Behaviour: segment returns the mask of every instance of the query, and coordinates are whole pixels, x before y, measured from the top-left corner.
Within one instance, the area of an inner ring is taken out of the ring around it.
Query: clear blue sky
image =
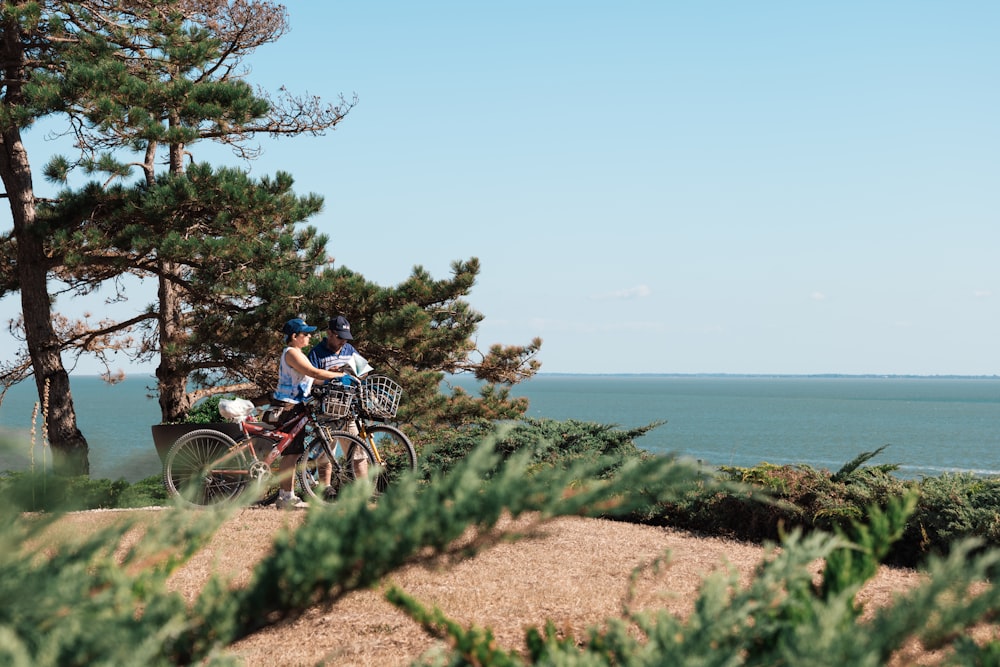
[[[485,315],[478,342],[520,344],[541,336],[543,372],[1000,374],[1000,86],[1000,3],[990,2],[515,2],[355,3],[295,0],[289,3],[291,33],[254,56],[252,81],[274,92],[279,86],[329,99],[357,94],[360,102],[338,129],[324,137],[264,140],[265,155],[249,167],[257,175],[289,170],[299,191],[323,194],[327,208],[311,222],[332,237],[330,252],[341,263],[384,285],[400,282],[417,263],[443,278],[453,260],[479,256],[484,270],[468,301]],[[232,161],[228,153],[195,147],[195,158]],[[3,321],[20,310],[16,298],[0,302]],[[28,136],[33,157],[47,149],[38,132]],[[73,313],[85,305],[60,300],[58,308]]]

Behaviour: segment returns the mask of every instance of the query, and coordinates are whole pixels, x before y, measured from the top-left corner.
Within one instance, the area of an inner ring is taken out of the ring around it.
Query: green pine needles
[[[477,553],[505,539],[500,518],[529,514],[541,520],[562,515],[626,517],[687,498],[692,492],[735,493],[740,487],[723,484],[692,465],[666,457],[577,456],[563,465],[538,465],[552,447],[542,442],[511,452],[504,448],[518,434],[507,431],[486,439],[446,471],[406,477],[374,503],[363,483],[348,488],[334,507],[312,508],[298,528],[279,534],[247,584],[232,591],[230,583],[216,576],[190,603],[167,586],[168,576],[205,546],[227,512],[164,509],[156,522],[108,521],[108,527],[84,537],[59,535],[58,514],[24,515],[6,508],[0,511],[0,664],[17,666],[239,664],[226,650],[235,642],[272,625],[297,618],[313,605],[332,603],[352,591],[375,586],[401,566],[446,555],[452,560]],[[682,618],[662,610],[635,611],[626,597],[621,614],[578,638],[560,634],[551,623],[527,631],[525,653],[498,644],[489,628],[465,627],[449,619],[447,609],[428,609],[402,589],[390,588],[386,597],[434,636],[448,639],[446,647],[424,657],[422,665],[882,665],[914,638],[930,649],[947,648],[952,664],[994,664],[1000,648],[966,640],[966,630],[1000,613],[1000,592],[988,583],[1000,560],[1000,552],[968,540],[954,543],[948,555],[929,558],[926,578],[889,606],[867,611],[854,598],[906,527],[917,502],[916,494],[902,494],[834,532],[790,530],[764,557],[746,585],[735,570],[723,570],[705,577],[692,613]],[[637,571],[670,576],[669,553]],[[826,563],[817,578],[815,563]]]
[[[904,499],[883,512],[874,510],[871,523],[857,529],[868,538],[862,543],[852,543],[844,537],[818,532],[805,536],[797,531],[785,537],[780,547],[769,551],[748,586],[742,586],[737,571],[724,571],[706,576],[692,614],[684,619],[665,612],[632,612],[627,606],[620,618],[608,619],[604,628],[594,629],[584,638],[560,635],[552,623],[527,631],[525,656],[497,647],[490,629],[460,627],[438,609],[429,610],[397,587],[389,590],[387,598],[436,637],[447,638],[452,648],[444,655],[428,656],[425,665],[589,665],[688,665],[723,666],[739,665],[882,666],[911,639],[918,639],[927,650],[952,649],[943,665],[995,664],[1000,645],[992,643],[980,647],[965,635],[972,626],[994,617],[1000,604],[1000,591],[984,584],[1000,559],[1000,552],[975,553],[975,541],[958,543],[949,557],[931,559],[925,583],[900,596],[895,604],[874,610],[870,617],[862,618],[864,608],[855,603],[855,595],[874,573],[878,555],[906,521],[913,499]],[[819,560],[827,562],[819,586],[814,580],[812,565]],[[667,559],[648,565],[670,571]]]

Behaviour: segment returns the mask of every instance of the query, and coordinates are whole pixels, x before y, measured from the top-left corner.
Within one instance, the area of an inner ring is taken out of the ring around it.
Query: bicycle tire
[[[247,457],[231,437],[213,429],[199,429],[186,434],[173,443],[164,460],[163,481],[169,493],[188,506],[205,507],[233,502],[246,490],[249,479]]]
[[[366,427],[368,446],[381,457],[381,470],[375,481],[377,493],[381,494],[407,470],[417,470],[417,454],[411,441],[402,431],[395,427],[384,424],[374,424]]]
[[[321,435],[314,436],[304,448],[296,463],[296,476],[304,499],[324,504],[333,504],[343,488],[355,480],[355,470],[347,456],[352,456],[353,449],[360,448],[364,453],[371,471],[375,466],[375,458],[368,446],[359,438],[345,431],[328,431],[329,446]],[[330,486],[326,486],[320,481],[318,471],[318,459],[327,452],[327,448],[335,449],[339,440],[342,455],[333,462],[333,469]]]

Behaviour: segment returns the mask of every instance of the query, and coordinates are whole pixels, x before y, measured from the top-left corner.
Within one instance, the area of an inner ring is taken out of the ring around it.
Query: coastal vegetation
[[[908,480],[895,476],[896,464],[865,465],[883,449],[862,453],[834,472],[805,465],[778,465],[761,463],[753,467],[724,466],[711,469],[695,466],[697,481],[669,499],[644,504],[627,513],[615,512],[614,518],[641,524],[667,526],[697,533],[757,543],[780,540],[791,531],[834,532],[848,529],[875,507],[883,508],[908,496],[916,499],[903,528],[881,560],[902,567],[919,567],[930,555],[947,555],[956,542],[973,537],[985,547],[1000,547],[1000,478],[954,472]],[[527,418],[517,422],[475,421],[452,431],[438,433],[435,443],[420,449],[418,480],[423,486],[458,467],[484,441],[490,441],[500,462],[518,455],[525,458],[528,472],[551,468],[568,469],[581,462],[600,480],[613,480],[624,465],[659,458],[635,446],[635,439],[659,425],[655,423],[629,430],[592,422]],[[67,511],[162,506],[171,504],[159,474],[131,484],[123,480],[91,479],[85,476],[59,477],[27,471],[0,471],[0,503],[21,511]],[[188,417],[192,423],[218,422],[215,399],[202,404]]]
[[[66,485],[23,473],[0,476],[3,600],[33,600],[29,606],[5,604],[0,615],[0,653],[5,664],[115,664],[129,657],[146,664],[233,664],[224,647],[267,627],[296,617],[312,605],[336,601],[354,590],[373,586],[398,567],[444,554],[461,559],[509,538],[497,527],[500,517],[582,515],[684,528],[697,533],[779,544],[745,586],[725,571],[706,578],[691,617],[629,610],[585,638],[568,636],[551,624],[527,630],[525,654],[495,645],[488,628],[462,627],[398,587],[389,587],[386,597],[437,637],[447,638],[452,649],[422,664],[675,664],[884,664],[909,640],[945,652],[952,664],[994,664],[1000,644],[972,641],[965,631],[1000,613],[1000,592],[988,583],[1000,562],[997,540],[998,480],[961,475],[905,481],[892,476],[892,466],[865,466],[875,452],[863,453],[834,472],[800,466],[706,469],[695,462],[645,454],[632,441],[649,427],[627,430],[587,422],[529,419],[505,424],[485,420],[468,425],[424,450],[419,471],[372,504],[359,484],[332,508],[311,511],[300,527],[277,538],[248,585],[219,596],[223,584],[213,578],[191,605],[166,589],[168,575],[205,545],[227,513],[164,509],[160,520],[142,527],[143,539],[128,538],[138,525],[123,519],[97,534],[75,541],[51,536],[62,509],[169,505],[157,477],[133,485],[82,478]],[[882,562],[916,567],[930,575],[891,605],[868,613],[852,599]],[[818,579],[811,567],[824,563]]]

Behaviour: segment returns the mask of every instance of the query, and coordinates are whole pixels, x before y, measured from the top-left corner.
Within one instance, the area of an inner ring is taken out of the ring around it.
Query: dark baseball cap
[[[353,340],[353,336],[351,334],[349,321],[344,316],[338,316],[329,320],[329,330],[335,333],[339,337],[346,340]]]

